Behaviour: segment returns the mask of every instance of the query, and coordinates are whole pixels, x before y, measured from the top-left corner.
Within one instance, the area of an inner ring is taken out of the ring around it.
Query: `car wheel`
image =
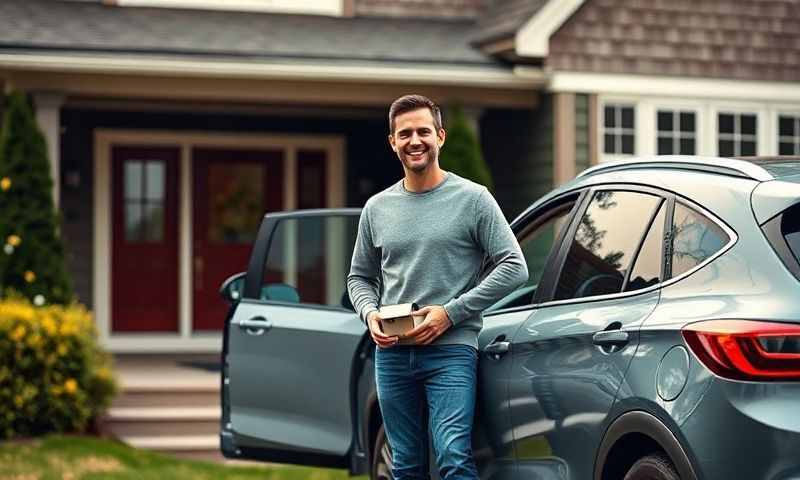
[[[663,453],[647,455],[639,460],[629,469],[623,480],[681,480],[669,458]]]
[[[373,454],[371,471],[370,480],[393,480],[392,467],[392,455],[390,447],[387,441],[383,425],[381,425],[377,433],[373,450]]]

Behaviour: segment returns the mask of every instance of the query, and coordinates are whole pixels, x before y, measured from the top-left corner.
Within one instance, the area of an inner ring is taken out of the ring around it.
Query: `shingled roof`
[[[263,13],[107,6],[98,3],[68,2],[53,0],[1,0],[0,5],[0,49],[7,51],[22,50],[26,51],[111,53],[225,57],[238,57],[258,59],[340,60],[483,66],[496,65],[495,60],[470,46],[469,41],[475,33],[474,21],[433,20],[398,18],[339,18],[322,16]]]
[[[800,0],[589,0],[550,38],[547,65],[558,71],[637,74],[774,81],[800,81]]]
[[[483,44],[513,37],[516,31],[520,28],[546,4],[549,0],[488,0],[488,4],[485,12],[478,22],[478,28],[472,40],[474,44]]]

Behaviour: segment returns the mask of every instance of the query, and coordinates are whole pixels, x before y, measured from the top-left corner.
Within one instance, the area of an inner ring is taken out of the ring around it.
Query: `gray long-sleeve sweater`
[[[363,320],[381,305],[417,302],[420,307],[427,305],[443,305],[453,324],[434,344],[466,344],[477,348],[477,333],[482,327],[481,312],[525,282],[528,277],[527,267],[515,237],[495,200],[485,187],[448,172],[444,180],[431,190],[418,193],[407,191],[401,181],[370,198],[362,211],[347,286],[352,303]],[[481,276],[485,261],[491,268],[487,275]]]

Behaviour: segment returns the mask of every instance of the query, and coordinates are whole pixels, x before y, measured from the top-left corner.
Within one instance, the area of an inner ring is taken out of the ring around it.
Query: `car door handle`
[[[499,359],[503,355],[509,352],[510,348],[510,341],[494,341],[485,347],[484,350],[491,358],[495,359]]]
[[[246,330],[248,334],[253,335],[261,335],[272,328],[272,322],[263,317],[254,317],[250,319],[243,320],[239,322],[239,327]]]
[[[596,333],[593,335],[592,340],[595,345],[603,347],[616,347],[620,348],[629,342],[629,334],[625,331],[616,330],[606,331],[605,330]]]

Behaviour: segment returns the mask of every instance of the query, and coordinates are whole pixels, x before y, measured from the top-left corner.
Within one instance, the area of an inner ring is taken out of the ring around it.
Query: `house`
[[[244,268],[256,225],[263,211],[362,205],[367,198],[400,177],[401,168],[386,144],[388,103],[402,94],[419,91],[446,106],[461,105],[480,135],[485,156],[495,178],[495,196],[510,218],[540,195],[593,163],[650,154],[741,155],[800,154],[800,0],[309,0],[5,0],[0,3],[0,82],[5,90],[20,89],[31,94],[48,143],[70,265],[79,298],[93,309],[103,343],[114,352],[217,352],[225,307],[216,292],[223,278]]]

